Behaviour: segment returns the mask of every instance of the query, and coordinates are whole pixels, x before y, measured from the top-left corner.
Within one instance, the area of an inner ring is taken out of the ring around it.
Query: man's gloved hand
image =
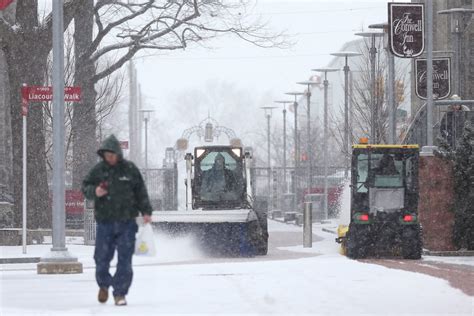
[[[152,222],[152,218],[151,215],[149,215],[145,214],[144,216],[143,214],[143,223],[146,224],[150,223]]]

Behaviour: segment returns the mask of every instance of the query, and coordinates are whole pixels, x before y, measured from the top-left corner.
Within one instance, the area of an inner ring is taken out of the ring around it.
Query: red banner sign
[[[67,214],[79,214],[84,212],[84,197],[81,191],[77,190],[66,190],[65,193],[65,209]]]
[[[3,10],[7,8],[13,1],[14,0],[0,0],[0,10]]]
[[[52,101],[53,97],[53,91],[51,86],[42,87],[38,86],[23,86],[21,89],[22,102],[21,109],[21,114],[25,117],[28,113],[28,102],[47,102]],[[67,102],[81,102],[81,87],[65,87],[64,94],[64,100]]]
[[[31,87],[27,87],[28,91],[27,96],[27,100],[30,102],[47,102],[52,101],[53,95],[52,87],[39,87],[33,86]],[[65,87],[64,96],[64,100],[67,102],[81,102],[81,87]]]

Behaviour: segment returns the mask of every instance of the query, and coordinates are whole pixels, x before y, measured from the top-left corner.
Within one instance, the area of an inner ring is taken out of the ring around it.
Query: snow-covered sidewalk
[[[334,235],[315,230],[315,234],[325,239],[314,243],[314,248],[304,249],[300,246],[284,247],[284,251],[313,253],[314,257],[295,259],[267,260],[258,257],[227,262],[209,259],[204,260],[200,254],[196,253],[191,240],[182,240],[178,242],[162,240],[158,248],[163,253],[156,258],[136,258],[134,282],[128,297],[129,307],[116,307],[110,302],[102,306],[96,302],[97,291],[91,257],[92,247],[73,245],[68,248],[86,265],[85,273],[78,275],[36,275],[34,264],[24,264],[25,271],[6,270],[0,271],[1,282],[0,289],[1,306],[0,316],[19,315],[145,315],[168,314],[249,314],[312,315],[445,315],[449,314],[470,315],[474,313],[474,298],[450,287],[447,281],[421,274],[387,268],[382,266],[350,260],[338,254],[338,248],[334,241]],[[300,227],[270,222],[270,233],[274,236],[283,233],[301,233]]]

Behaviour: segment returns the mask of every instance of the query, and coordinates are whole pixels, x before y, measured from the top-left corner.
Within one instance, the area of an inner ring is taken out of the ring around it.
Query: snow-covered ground
[[[295,246],[271,249],[268,258],[235,259],[226,261],[221,259],[205,258],[196,250],[191,239],[169,240],[158,237],[158,256],[153,258],[135,258],[135,269],[134,282],[128,297],[129,307],[116,307],[110,302],[104,305],[96,302],[97,287],[95,283],[91,247],[70,244],[69,249],[85,264],[84,274],[76,275],[36,275],[35,264],[9,265],[0,265],[0,296],[1,300],[0,315],[138,315],[175,314],[249,314],[312,315],[401,315],[474,315],[474,298],[450,286],[447,281],[422,274],[387,268],[377,265],[350,260],[338,254],[338,247],[334,242],[334,235],[322,232],[317,225],[314,232],[324,240],[313,243],[313,248],[305,249],[300,246]],[[270,221],[270,235],[301,233],[301,228]],[[306,257],[297,259],[275,259],[271,253],[285,250],[294,253],[305,253]],[[41,255],[48,250],[49,246],[30,246],[28,252]],[[2,247],[2,256],[22,252],[19,247]]]

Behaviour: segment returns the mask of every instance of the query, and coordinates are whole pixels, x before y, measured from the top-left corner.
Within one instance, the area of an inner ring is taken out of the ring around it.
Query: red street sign
[[[52,101],[53,95],[52,87],[50,86],[43,87],[35,86],[23,86],[21,89],[22,102],[21,109],[21,114],[25,117],[28,113],[28,102],[47,102]],[[64,94],[64,100],[67,102],[81,102],[81,87],[65,87]]]
[[[120,145],[121,149],[129,149],[129,142],[127,141],[120,141]]]
[[[13,1],[14,0],[0,0],[0,10],[3,10],[7,8]]]
[[[31,102],[47,102],[52,101],[53,95],[52,87],[48,86],[49,87],[41,87],[33,86],[28,88],[28,93],[27,100]],[[67,102],[81,102],[81,87],[65,87],[64,96],[64,100]]]
[[[79,214],[84,212],[84,197],[81,191],[77,190],[66,190],[65,193],[65,209],[67,214]]]
[[[21,109],[21,114],[22,116],[26,116],[28,113],[28,87],[24,86],[21,89],[21,96],[22,100]]]
[[[81,87],[65,87],[64,97],[66,102],[80,102],[81,100]]]

